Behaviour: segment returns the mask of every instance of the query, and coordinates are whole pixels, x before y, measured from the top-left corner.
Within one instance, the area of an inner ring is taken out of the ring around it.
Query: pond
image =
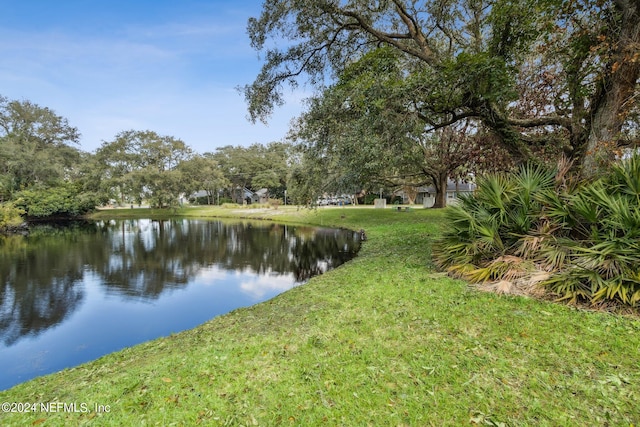
[[[29,236],[0,236],[0,391],[37,376],[74,366],[128,346],[195,327],[214,317],[240,307],[249,306],[268,299],[353,258],[360,247],[359,233],[344,230],[290,226],[271,223],[206,221],[202,220],[123,220],[34,226]]]

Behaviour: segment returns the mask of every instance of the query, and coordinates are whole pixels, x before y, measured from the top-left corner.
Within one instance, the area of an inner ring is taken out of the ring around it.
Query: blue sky
[[[250,47],[246,29],[247,18],[259,15],[262,1],[255,0],[0,0],[0,94],[10,99],[29,100],[43,107],[48,107],[69,120],[82,133],[81,150],[93,152],[104,141],[111,141],[118,132],[126,130],[149,130],[181,139],[198,152],[214,151],[216,147],[227,145],[247,145],[281,140],[286,134],[290,120],[301,113],[301,100],[309,94],[302,90],[287,93],[287,104],[277,110],[267,125],[249,123],[244,98],[235,88],[252,82],[262,65],[257,52]]]

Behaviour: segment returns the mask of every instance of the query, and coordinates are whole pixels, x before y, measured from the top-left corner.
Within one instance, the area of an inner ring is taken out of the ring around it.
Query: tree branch
[[[355,12],[342,9],[339,9],[340,13],[353,19],[357,22],[360,28],[378,40],[389,44],[410,55],[418,58],[430,65],[436,65],[437,61],[433,51],[427,45],[421,46],[420,37],[425,44],[427,40],[422,37],[420,33],[412,34],[411,29],[411,18],[406,18],[408,21],[409,34],[388,33],[377,30],[370,24],[359,14]],[[401,43],[398,40],[411,39],[415,41],[421,49],[412,49],[407,44]],[[403,17],[399,10],[400,17]]]
[[[545,126],[560,126],[570,130],[571,126],[571,120],[565,117],[555,116],[547,116],[535,118],[525,119],[510,118],[506,118],[506,122],[511,125],[524,128],[531,128]]]

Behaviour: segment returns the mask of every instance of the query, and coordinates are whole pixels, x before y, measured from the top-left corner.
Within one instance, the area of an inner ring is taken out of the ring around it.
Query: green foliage
[[[288,169],[289,145],[281,142],[273,142],[266,145],[258,144],[253,144],[248,147],[238,146],[226,146],[218,148],[215,153],[209,153],[205,155],[217,162],[219,169],[224,176],[226,185],[235,188],[247,188],[257,191],[263,188],[268,188],[269,194],[283,197],[286,184]]]
[[[436,256],[439,265],[456,270],[473,271],[482,268],[488,268],[495,259],[507,255],[520,255],[524,258],[531,258],[532,254],[527,250],[528,232],[542,227],[540,212],[542,206],[539,200],[540,194],[554,186],[554,172],[532,164],[521,167],[517,174],[490,175],[479,180],[475,195],[460,198],[461,204],[449,208],[450,227],[439,242],[439,250]],[[499,267],[497,272],[488,274],[487,278],[498,279],[501,271]]]
[[[179,193],[195,189],[194,179],[188,174],[182,174],[179,165],[192,159],[192,151],[182,140],[169,136],[163,136],[151,131],[138,131],[130,130],[119,133],[112,141],[103,143],[96,153],[97,162],[103,178],[103,186],[105,193],[113,195],[120,203],[141,202],[146,198],[153,206],[162,207],[174,206],[178,202]],[[184,168],[187,172],[194,169],[192,164]]]
[[[23,221],[22,215],[24,215],[25,211],[17,207],[10,202],[0,204],[0,230],[6,230],[12,227],[16,227],[20,225]]]
[[[495,149],[495,143],[488,149],[484,132],[477,132],[477,126],[466,122],[439,128],[441,110],[451,110],[451,105],[442,100],[453,97],[473,96],[491,102],[505,102],[515,96],[510,90],[512,77],[503,63],[484,54],[461,54],[446,64],[448,82],[444,83],[441,76],[437,78],[386,45],[371,51],[346,66],[335,84],[324,89],[322,94],[309,100],[309,109],[300,118],[291,136],[302,147],[304,167],[295,173],[297,188],[313,181],[315,185],[305,185],[329,193],[349,192],[347,188],[359,190],[376,190],[381,187],[398,188],[405,187],[414,188],[433,183],[436,191],[436,207],[443,207],[446,203],[445,191],[447,180],[467,175],[471,171],[477,173],[499,157],[501,166],[510,163],[504,151]],[[455,90],[451,92],[450,87],[470,87],[469,91]],[[423,93],[425,86],[430,88],[429,94]]]
[[[53,217],[71,217],[83,215],[94,210],[96,206],[103,204],[107,201],[92,193],[84,193],[79,190],[78,186],[70,183],[64,183],[57,186],[48,188],[39,188],[35,187],[27,190],[24,190],[16,194],[15,206],[23,210],[28,217],[40,218]]]
[[[26,101],[8,100],[0,95],[0,192],[3,200],[9,200],[16,191],[35,185],[50,185],[63,179],[70,174],[78,167],[80,152],[73,145],[79,142],[79,131],[74,127],[70,126],[67,120],[48,108]]]
[[[571,222],[576,224],[573,239],[565,242],[563,249],[567,252],[566,260],[560,271],[547,282],[548,287],[566,299],[575,300],[579,298],[589,299],[593,302],[616,300],[631,305],[640,305],[640,185],[640,156],[636,155],[612,167],[610,174],[586,185],[568,199]]]
[[[550,273],[542,284],[562,299],[574,301],[583,300],[592,302],[615,301],[635,306],[640,303],[640,158],[636,155],[615,165],[609,174],[597,180],[568,186],[561,184],[561,173],[538,166],[524,166],[516,174],[489,176],[479,181],[475,196],[461,198],[461,205],[449,209],[449,228],[438,242],[435,260],[439,266],[472,281],[486,281],[509,280],[542,272]]]
[[[100,189],[99,168],[95,167],[92,156],[74,147],[79,141],[80,135],[75,127],[70,126],[66,118],[59,116],[48,108],[39,106],[28,101],[12,101],[0,96],[0,200],[15,202],[15,209],[10,204],[3,207],[3,219],[16,218],[22,214],[32,217],[65,216],[80,215],[94,209],[96,204],[107,198],[98,195],[105,193]]]
[[[600,158],[607,164],[618,147],[610,142],[627,137],[635,139],[633,129],[637,129],[639,61],[636,54],[640,28],[640,9],[635,2],[578,0],[574,1],[498,0],[413,1],[403,0],[374,2],[362,0],[338,1],[264,0],[260,16],[249,20],[247,31],[253,48],[261,52],[264,63],[253,83],[243,88],[252,120],[266,120],[276,107],[284,103],[284,86],[295,88],[303,82],[323,91],[327,74],[359,81],[359,92],[354,92],[352,100],[356,105],[364,98],[371,112],[384,112],[390,105],[407,116],[420,115],[429,130],[472,119],[494,133],[498,145],[519,161],[569,152],[585,175],[593,173]],[[374,76],[397,76],[394,80],[410,84],[414,89],[408,93],[401,85],[378,84]],[[380,86],[387,86],[387,96],[381,96]],[[368,67],[373,73],[362,73],[362,66]],[[394,125],[402,121],[386,120]]]
[[[446,75],[452,86],[465,87],[468,91],[465,95],[484,101],[505,103],[517,99],[517,93],[515,89],[515,77],[514,72],[505,62],[504,58],[493,56],[487,52],[480,53],[463,53],[457,56],[454,61],[447,65]]]

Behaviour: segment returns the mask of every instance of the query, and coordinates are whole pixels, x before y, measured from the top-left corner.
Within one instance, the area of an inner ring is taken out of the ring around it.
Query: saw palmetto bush
[[[593,181],[578,182],[567,179],[567,166],[553,170],[531,165],[525,166],[513,174],[489,176],[479,180],[475,195],[461,198],[459,206],[449,208],[449,227],[436,245],[434,253],[436,264],[450,272],[473,282],[523,284],[531,286],[540,284],[562,299],[589,301],[593,303],[612,300],[631,305],[640,305],[640,157],[635,156],[613,166],[609,174]]]
[[[556,172],[539,166],[528,165],[513,174],[500,174],[487,176],[479,180],[477,189],[473,195],[461,197],[458,205],[448,208],[449,227],[436,245],[435,260],[438,265],[459,276],[475,282],[515,278],[533,269],[536,255],[542,242],[542,235],[549,221],[541,216],[543,193],[554,189]]]
[[[557,245],[558,250],[567,254],[565,261],[559,266],[558,270],[545,284],[550,290],[564,298],[572,300],[586,299],[594,303],[602,301],[613,300],[635,306],[640,305],[640,157],[636,155],[613,166],[609,174],[598,180],[579,187],[577,191],[568,198],[565,208],[566,214],[558,217],[564,217],[566,224],[571,224],[570,235],[571,239],[563,239]]]

